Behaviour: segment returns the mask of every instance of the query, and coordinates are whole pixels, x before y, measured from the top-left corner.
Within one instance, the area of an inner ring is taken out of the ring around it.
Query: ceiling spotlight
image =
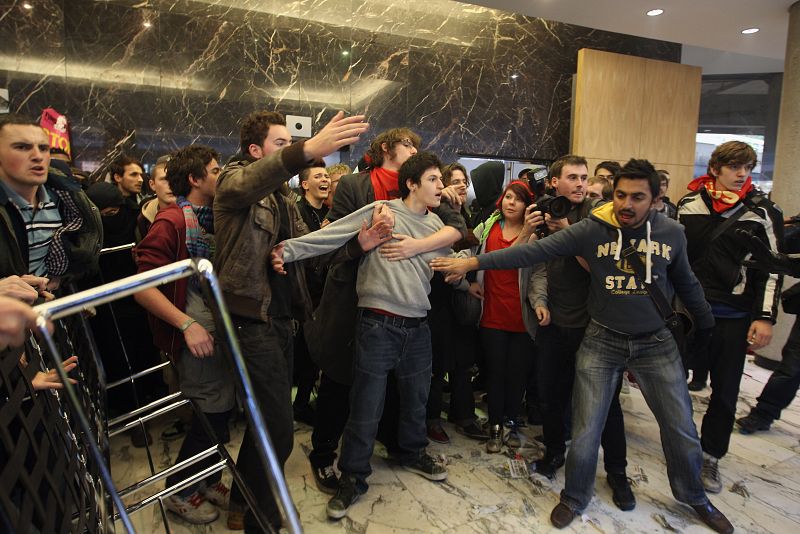
[[[146,28],[150,28],[152,25],[153,24],[149,21],[145,21],[143,24],[144,27]]]
[[[664,9],[654,9],[647,12],[646,13],[647,16],[653,17],[658,16],[664,13]]]
[[[343,56],[347,56],[351,53],[349,51],[345,50],[341,52]]]
[[[511,77],[511,79],[516,79],[520,76],[517,74],[513,74],[509,77]]]
[[[24,2],[22,5],[23,8],[29,10],[31,10],[33,7],[33,5],[28,2]]]
[[[757,28],[749,28],[741,31],[742,34],[752,34],[756,33],[761,29]]]

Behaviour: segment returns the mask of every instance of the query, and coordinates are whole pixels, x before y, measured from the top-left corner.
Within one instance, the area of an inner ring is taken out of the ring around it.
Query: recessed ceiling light
[[[664,13],[664,9],[654,9],[647,12],[646,13],[647,16],[649,16],[653,17],[658,16]]]
[[[761,29],[757,28],[749,28],[741,31],[742,34],[752,34],[756,33]]]
[[[509,77],[511,77],[511,79],[516,79],[520,76],[517,74],[513,74]]]
[[[343,56],[347,56],[349,55],[349,51],[345,50],[341,52]]]
[[[150,28],[152,25],[152,23],[148,21],[145,21],[143,24],[144,27],[146,28]]]
[[[22,7],[25,9],[30,10],[34,7],[28,2],[24,2],[22,5]]]

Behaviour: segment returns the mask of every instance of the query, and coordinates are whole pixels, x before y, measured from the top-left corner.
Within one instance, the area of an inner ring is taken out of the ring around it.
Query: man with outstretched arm
[[[648,161],[631,159],[615,177],[613,201],[594,209],[589,217],[544,239],[504,250],[465,259],[437,258],[430,263],[435,270],[462,275],[471,270],[521,268],[562,256],[581,256],[589,263],[591,279],[588,307],[591,318],[576,358],[576,373],[573,400],[573,442],[567,459],[565,487],[560,502],[551,512],[551,523],[558,528],[564,528],[589,505],[593,490],[601,432],[616,384],[626,368],[633,373],[659,425],[671,488],[676,499],[691,506],[708,526],[718,532],[732,532],[733,528],[727,518],[709,502],[700,479],[702,452],[692,416],[692,408],[677,347],[645,284],[652,284],[670,300],[676,292],[695,318],[698,330],[696,342],[707,340],[714,321],[700,285],[689,267],[683,230],[677,223],[650,209],[659,191],[659,176]],[[641,280],[632,267],[633,260],[642,262],[646,280]]]

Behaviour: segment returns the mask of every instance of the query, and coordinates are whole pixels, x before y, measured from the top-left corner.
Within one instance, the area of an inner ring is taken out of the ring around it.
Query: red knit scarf
[[[377,167],[370,170],[370,177],[373,188],[375,200],[390,200],[400,198],[399,184],[398,180],[399,172]]]
[[[748,177],[742,188],[738,191],[718,190],[716,187],[716,181],[714,177],[708,175],[704,175],[693,180],[687,187],[691,191],[696,191],[704,187],[712,201],[712,207],[716,213],[722,213],[733,207],[746,196],[746,194],[753,190],[752,177]]]

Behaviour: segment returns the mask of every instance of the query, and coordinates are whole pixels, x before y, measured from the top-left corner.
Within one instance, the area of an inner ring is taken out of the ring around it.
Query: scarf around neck
[[[186,225],[186,245],[190,257],[196,257],[210,259],[212,254],[211,246],[208,239],[203,236],[203,230],[209,234],[214,234],[213,217],[213,212],[211,206],[200,206],[194,205],[184,197],[178,195],[176,203],[181,209],[183,213]]]
[[[373,188],[375,200],[392,200],[400,197],[398,177],[399,179],[399,172],[377,167],[370,170],[370,177]]]
[[[746,195],[754,189],[752,182],[752,177],[749,176],[739,191],[718,190],[716,187],[716,180],[713,176],[705,175],[694,179],[687,187],[690,191],[697,191],[702,188],[705,188],[712,202],[712,207],[716,213],[722,213],[735,206],[739,201],[743,200]]]

